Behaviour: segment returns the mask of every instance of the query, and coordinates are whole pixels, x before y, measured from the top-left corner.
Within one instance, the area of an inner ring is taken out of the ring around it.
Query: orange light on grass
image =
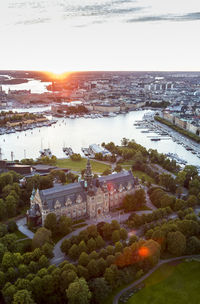
[[[148,248],[146,247],[141,247],[138,251],[139,256],[141,256],[143,258],[148,257],[150,254],[150,252]]]

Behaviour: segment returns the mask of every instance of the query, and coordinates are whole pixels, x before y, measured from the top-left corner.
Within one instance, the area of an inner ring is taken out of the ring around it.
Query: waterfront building
[[[135,189],[135,181],[131,171],[122,171],[122,172],[94,178],[91,169],[90,161],[88,160],[84,176],[84,180],[66,185],[59,186],[44,190],[33,190],[30,200],[30,208],[27,213],[27,219],[34,224],[43,224],[48,213],[55,213],[58,219],[62,214],[74,219],[87,217],[88,218],[102,218],[113,209],[120,206],[125,195],[133,193]]]

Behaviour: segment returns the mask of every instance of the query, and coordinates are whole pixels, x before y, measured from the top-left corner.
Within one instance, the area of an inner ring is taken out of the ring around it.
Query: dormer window
[[[54,206],[54,209],[58,209],[61,208],[61,205],[59,201],[57,200]]]
[[[70,206],[72,203],[71,199],[69,198],[68,197],[65,203],[65,206]]]
[[[82,198],[81,195],[78,195],[77,199],[76,200],[77,205],[78,204],[82,202]]]

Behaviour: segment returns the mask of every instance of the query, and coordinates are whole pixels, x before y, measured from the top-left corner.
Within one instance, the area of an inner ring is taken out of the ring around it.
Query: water
[[[64,145],[72,147],[73,151],[77,153],[81,153],[81,147],[87,147],[91,144],[95,143],[99,144],[112,141],[117,144],[120,144],[123,137],[134,140],[148,149],[156,149],[162,153],[169,153],[167,152],[177,153],[179,157],[187,160],[189,164],[195,165],[199,165],[200,161],[197,156],[186,150],[183,146],[179,145],[171,140],[163,140],[156,142],[152,142],[147,136],[151,133],[141,133],[141,129],[137,129],[133,124],[136,120],[141,120],[143,116],[147,111],[136,111],[110,118],[85,119],[85,118],[70,119],[66,118],[59,118],[57,123],[49,127],[35,128],[35,129],[17,133],[7,134],[0,136],[0,146],[2,150],[3,158],[11,159],[11,151],[14,151],[14,159],[21,159],[25,157],[30,158],[35,158],[39,157],[39,151],[41,148],[50,148],[53,154],[60,158],[66,157],[62,150]],[[153,133],[151,134],[156,136],[158,135]],[[36,109],[32,109],[33,113]]]
[[[5,85],[2,85],[3,90],[4,90],[7,94],[9,89],[14,90],[31,90],[31,93],[36,93],[40,94],[48,91],[46,87],[52,82],[41,82],[40,80],[28,79],[29,81],[26,83],[19,84],[13,85],[9,84]],[[4,75],[7,76],[9,75]]]

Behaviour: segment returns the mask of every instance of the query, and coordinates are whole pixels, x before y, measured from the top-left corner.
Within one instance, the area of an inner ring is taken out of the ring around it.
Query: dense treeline
[[[151,149],[147,151],[146,148],[137,143],[133,140],[129,140],[125,138],[123,138],[121,143],[121,147],[116,145],[112,142],[106,144],[102,142],[102,146],[104,147],[112,153],[112,155],[116,155],[120,157],[120,160],[118,160],[118,164],[122,163],[125,161],[130,160],[134,161],[132,166],[133,170],[140,170],[145,172],[154,178],[157,174],[158,173],[154,172],[158,170],[152,170],[151,165],[155,163],[159,165],[165,169],[172,172],[178,172],[180,167],[177,165],[175,160],[171,160],[165,155],[157,152],[157,150],[153,150]],[[100,160],[100,156],[98,152],[98,157]]]
[[[200,224],[195,214],[191,213],[187,214],[183,220],[177,219],[169,221],[160,225],[158,225],[151,229],[147,230],[145,235],[147,239],[149,238],[154,240],[160,243],[162,253],[164,254],[168,253],[174,256],[178,256],[186,254],[195,254],[200,252],[200,242],[199,238],[200,232]]]
[[[0,116],[1,116],[0,122],[0,126],[2,126],[6,125],[7,122],[22,122],[26,120],[36,120],[38,118],[43,118],[45,117],[41,114],[36,114],[38,115],[31,113],[15,113],[11,111],[7,112],[1,112]]]
[[[146,201],[146,197],[144,189],[139,189],[135,191],[134,194],[129,194],[125,196],[122,203],[122,207],[123,207],[125,211],[129,212],[130,211],[135,211],[140,210],[145,207]]]

